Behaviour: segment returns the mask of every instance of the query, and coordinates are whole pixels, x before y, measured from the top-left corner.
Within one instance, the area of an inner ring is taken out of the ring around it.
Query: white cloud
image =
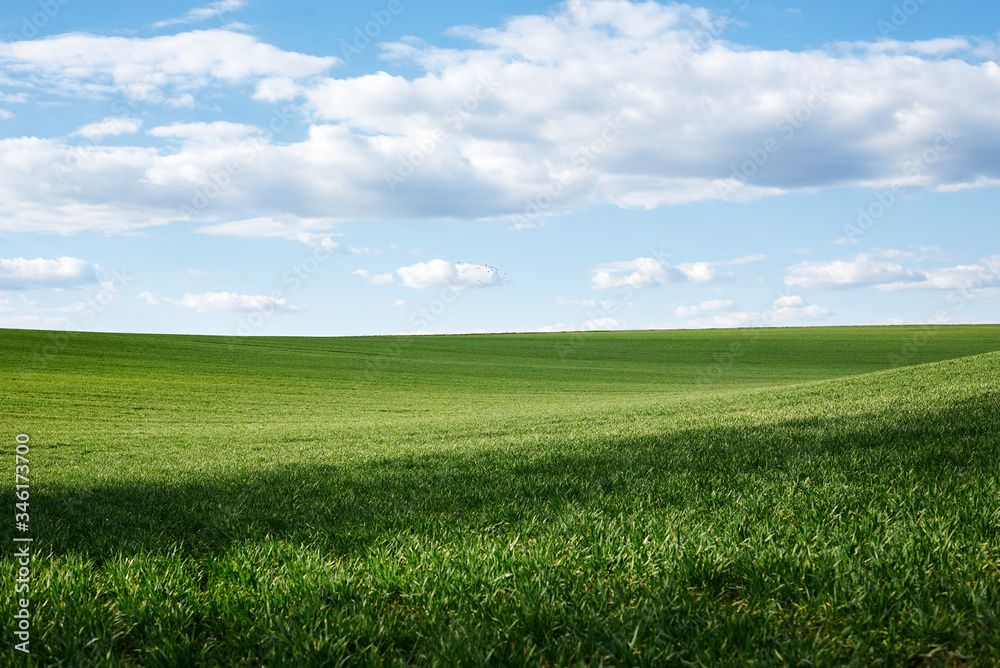
[[[279,77],[270,77],[260,81],[253,96],[254,99],[266,102],[273,104],[282,101],[292,100],[300,94],[300,90],[292,77],[283,76]]]
[[[393,302],[393,306],[400,307],[404,306],[407,304],[406,300],[402,299],[398,299]]]
[[[272,296],[256,295],[242,295],[224,291],[220,292],[208,292],[201,294],[186,293],[181,299],[163,298],[158,298],[148,291],[139,295],[151,305],[157,306],[163,303],[193,309],[200,313],[241,313],[258,311],[266,313],[276,311],[299,311],[298,307],[288,303],[286,299]]]
[[[776,321],[792,321],[826,319],[832,317],[832,312],[827,308],[809,304],[803,297],[796,295],[786,295],[779,298],[773,302],[771,310]]]
[[[785,279],[786,285],[794,285],[807,288],[847,288],[876,285],[897,282],[912,282],[919,279],[919,274],[896,263],[876,260],[879,255],[871,253],[859,253],[849,260],[838,260],[829,262],[815,261],[805,261],[787,268]]]
[[[156,137],[171,138],[176,138],[196,144],[225,144],[236,140],[240,140],[260,132],[258,128],[251,125],[221,121],[210,122],[176,123],[171,125],[155,127],[149,130],[149,134]]]
[[[97,141],[106,136],[116,136],[126,134],[132,134],[138,131],[142,124],[140,119],[124,117],[109,117],[99,122],[86,125],[78,129],[74,134],[92,140]]]
[[[81,259],[65,256],[54,260],[39,258],[31,260],[23,258],[5,259],[0,257],[0,290],[14,290],[48,288],[69,288],[98,282],[97,267]]]
[[[0,109],[0,120],[9,120],[14,118],[16,116],[8,110],[4,109]]]
[[[739,311],[737,305],[731,300],[709,300],[697,305],[682,305],[674,310],[675,315],[687,319],[686,326],[728,328],[732,327],[763,326],[778,322],[797,322],[830,318],[833,314],[827,308],[809,304],[803,297],[796,295],[786,295],[775,299],[769,310],[765,313],[745,311]]]
[[[624,287],[636,289],[665,284],[683,282],[691,279],[685,273],[665,262],[651,258],[642,257],[632,261],[623,261],[607,263],[596,268],[592,277],[592,289],[607,289]]]
[[[877,286],[881,290],[902,290],[906,289],[968,291],[981,290],[1000,286],[1000,254],[983,258],[975,264],[936,269],[924,272],[922,276],[923,280],[904,282],[892,282]]]
[[[23,137],[0,140],[0,228],[37,231],[127,230],[176,220],[179,208],[233,159],[241,170],[222,194],[194,216],[204,223],[221,223],[249,216],[281,216],[291,222],[446,217],[460,219],[505,218],[526,212],[527,201],[549,216],[597,203],[648,208],[709,199],[749,200],[789,192],[845,187],[994,187],[1000,178],[1000,93],[997,64],[978,55],[983,45],[962,38],[791,51],[769,51],[735,44],[713,34],[713,14],[698,7],[618,0],[573,0],[544,15],[516,17],[496,28],[459,28],[450,34],[472,41],[468,48],[440,48],[412,40],[385,45],[385,56],[416,76],[380,73],[340,79],[328,75],[338,60],[285,51],[244,33],[215,29],[144,38],[74,34],[0,44],[0,69],[30,84],[31,99],[105,99],[122,94],[134,102],[194,105],[201,89],[231,97],[248,93],[263,101],[299,100],[311,126],[297,127],[292,139],[263,138],[251,161],[242,154],[246,137],[221,136],[213,144],[185,141],[165,147],[79,147],[79,167],[60,179],[50,168],[78,150],[60,140]],[[741,184],[738,171],[771,138],[780,149]],[[385,179],[413,158],[421,163],[392,194]],[[690,265],[686,280],[710,280],[717,267]],[[809,118],[796,127],[787,120],[799,111]],[[636,283],[656,279],[634,268]],[[579,151],[588,145],[602,147],[589,158]],[[546,186],[559,188],[540,208]],[[938,144],[933,163],[919,160]]]
[[[148,305],[156,306],[160,305],[160,300],[154,296],[151,292],[147,291],[142,291],[138,296],[146,301]]]
[[[405,287],[423,289],[451,287],[460,289],[482,287],[499,284],[502,280],[496,268],[469,263],[453,264],[441,259],[435,259],[428,262],[422,262],[409,266],[401,267],[397,270],[400,280],[400,284]]]
[[[585,329],[590,330],[613,330],[622,329],[623,325],[619,321],[612,317],[602,317],[585,321]]]
[[[548,325],[539,327],[537,331],[543,333],[564,332],[569,331],[573,331],[572,327],[566,324],[562,323],[557,323],[554,325]]]
[[[28,314],[24,315],[20,315],[0,317],[0,327],[19,328],[47,329],[52,328],[54,329],[66,324],[69,320],[67,316],[55,317],[45,317],[33,314]]]
[[[395,281],[392,273],[373,274],[369,271],[365,269],[358,269],[353,272],[354,275],[358,275],[365,279],[368,283],[376,285],[390,285],[395,283]]]
[[[157,102],[166,100],[165,90],[177,89],[180,94],[190,94],[193,89],[222,84],[237,84],[274,77],[306,78],[321,74],[340,61],[334,57],[318,57],[285,51],[259,41],[253,36],[226,30],[215,29],[195,31],[149,38],[101,36],[83,33],[64,34],[44,39],[0,43],[0,63],[6,70],[30,79],[34,94],[71,95],[82,98],[104,97],[115,92],[123,93],[132,101]]]
[[[720,274],[714,267],[736,265],[765,260],[768,256],[756,255],[721,261],[684,263],[673,266],[665,261],[642,257],[635,260],[606,263],[593,270],[592,289],[630,288],[636,289],[672,283],[704,283],[723,280],[733,280],[732,274]]]
[[[309,230],[321,230],[329,225],[322,221],[301,221],[294,223],[283,222],[270,217],[256,218],[232,221],[201,227],[196,231],[203,234],[233,236],[248,238],[279,238],[298,241],[326,253],[361,252],[354,248],[346,249],[333,239],[334,233]]]
[[[715,315],[708,323],[698,326],[705,326],[719,328],[725,328],[755,326],[762,326],[765,322],[761,313],[751,312],[736,311]]]
[[[210,3],[204,7],[194,8],[185,13],[182,17],[157,21],[151,27],[160,28],[180,24],[186,24],[199,22],[220,16],[225,13],[239,10],[245,7],[247,3],[246,0],[220,0]]]
[[[23,294],[19,294],[19,304],[14,303],[9,299],[4,297],[0,297],[0,312],[13,312],[19,310],[33,310],[38,308],[39,304],[37,301],[29,300]]]
[[[910,290],[937,290],[968,291],[971,295],[978,291],[1000,286],[1000,255],[984,257],[974,264],[925,270],[914,270],[895,262],[882,261],[878,258],[913,260],[923,259],[912,252],[887,249],[857,254],[852,259],[827,262],[803,262],[786,269],[785,284],[811,288],[846,288],[870,286],[887,291]]]

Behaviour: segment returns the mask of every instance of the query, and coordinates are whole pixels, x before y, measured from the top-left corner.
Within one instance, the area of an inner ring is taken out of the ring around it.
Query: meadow
[[[720,665],[995,666],[1000,656],[1000,326],[798,328],[350,338],[236,338],[0,330],[0,439],[5,440],[3,504],[14,515],[14,435],[31,436],[31,657],[14,650],[15,636],[6,632],[0,662],[8,665],[313,666],[360,665]],[[13,522],[0,525],[4,573],[16,572]],[[17,607],[12,576],[0,592],[0,610],[9,629]]]

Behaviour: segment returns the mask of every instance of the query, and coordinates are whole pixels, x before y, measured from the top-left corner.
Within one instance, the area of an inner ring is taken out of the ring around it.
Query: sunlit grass
[[[687,332],[449,337],[394,339],[214,339],[207,337],[75,336],[55,357],[35,357],[45,333],[0,331],[4,434],[27,433],[32,437],[32,532],[44,557],[33,565],[33,650],[38,664],[248,665],[600,663],[620,664],[995,665],[1000,661],[1000,352],[1000,327],[946,327]],[[0,598],[6,619],[14,613],[12,586]],[[0,539],[11,546],[12,530],[3,524]],[[7,643],[4,656],[23,663]],[[2,567],[14,570],[8,549]]]

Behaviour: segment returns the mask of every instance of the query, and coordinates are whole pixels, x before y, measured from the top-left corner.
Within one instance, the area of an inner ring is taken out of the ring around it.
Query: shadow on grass
[[[908,484],[952,484],[996,477],[1000,451],[1000,396],[989,394],[916,415],[875,413],[844,419],[795,420],[774,424],[664,432],[654,436],[596,439],[573,443],[552,439],[533,445],[388,458],[352,467],[277,465],[225,475],[213,474],[162,485],[129,480],[82,490],[32,490],[33,528],[43,538],[38,547],[58,555],[71,552],[99,561],[112,555],[181,550],[192,558],[224,550],[231,545],[270,538],[312,544],[334,553],[362,553],[370,544],[405,531],[441,534],[461,529],[473,531],[547,520],[571,509],[613,507],[617,512],[662,507],[707,509],[764,485],[790,483],[807,477],[815,484],[834,481],[864,489],[893,471],[906,472]],[[1,539],[9,542],[11,530],[6,528]]]

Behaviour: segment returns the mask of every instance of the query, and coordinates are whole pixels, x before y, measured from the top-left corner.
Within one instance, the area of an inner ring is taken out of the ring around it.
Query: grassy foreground
[[[32,631],[30,660],[13,650],[13,634],[5,634],[0,663],[34,665],[634,664],[639,665],[999,665],[1000,656],[1000,351],[1000,326],[789,329],[350,339],[244,339],[0,331],[0,403],[7,481],[14,479],[14,434],[31,436]],[[4,573],[14,573],[12,522],[0,524]],[[0,593],[0,612],[9,625],[16,609],[11,576]],[[13,515],[14,484],[3,483],[2,501]]]

